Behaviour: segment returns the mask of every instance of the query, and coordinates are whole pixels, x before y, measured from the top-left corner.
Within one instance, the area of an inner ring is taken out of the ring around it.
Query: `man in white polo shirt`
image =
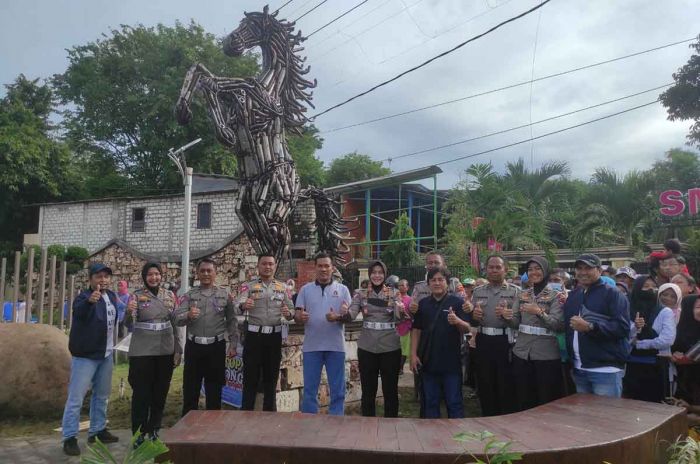
[[[304,385],[301,412],[318,413],[318,392],[322,369],[325,365],[330,391],[329,415],[344,415],[345,381],[344,325],[341,317],[347,313],[351,300],[350,292],[346,286],[332,279],[334,268],[332,259],[328,254],[320,253],[315,258],[316,274],[314,282],[308,283],[301,288],[296,299],[295,321],[305,325],[305,334],[303,346],[303,367]]]

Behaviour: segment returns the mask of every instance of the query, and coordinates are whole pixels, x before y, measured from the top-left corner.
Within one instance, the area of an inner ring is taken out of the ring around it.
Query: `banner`
[[[222,390],[222,403],[239,408],[242,407],[243,373],[243,360],[242,356],[243,352],[243,348],[239,345],[237,355],[232,357],[227,355],[226,360],[226,366],[225,375],[226,383]]]

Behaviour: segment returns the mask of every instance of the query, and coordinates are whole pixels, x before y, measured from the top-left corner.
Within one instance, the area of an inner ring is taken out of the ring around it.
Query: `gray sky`
[[[510,24],[428,66],[320,118],[315,123],[321,131],[497,88],[535,78],[697,36],[700,2],[689,0],[656,1],[554,0],[537,12]],[[373,124],[322,134],[325,141],[319,156],[325,162],[353,150],[381,159],[514,127],[670,83],[673,74],[692,54],[686,43],[606,65],[527,85]],[[306,53],[313,77],[319,79],[314,101],[319,112],[540,3],[534,0],[371,0],[308,40]],[[65,49],[92,41],[121,24],[168,25],[193,19],[215,35],[224,35],[236,28],[244,10],[260,10],[265,3],[255,1],[127,0],[5,0],[0,3],[0,83],[9,83],[21,72],[30,78],[45,77],[64,71],[67,64]],[[540,140],[443,166],[445,173],[439,177],[440,188],[450,188],[471,162],[491,162],[501,171],[505,163],[521,156],[537,165],[556,158],[568,161],[575,177],[587,179],[596,167],[605,166],[621,171],[646,168],[670,148],[684,146],[689,123],[669,123],[663,106],[655,105]],[[395,161],[389,166],[397,172],[500,146],[539,135],[655,100],[657,91],[552,121],[493,137]],[[298,26],[307,35],[361,0],[330,0],[299,21]],[[295,19],[321,0],[295,0],[283,9],[279,16]],[[278,0],[270,4],[273,9],[285,2]]]

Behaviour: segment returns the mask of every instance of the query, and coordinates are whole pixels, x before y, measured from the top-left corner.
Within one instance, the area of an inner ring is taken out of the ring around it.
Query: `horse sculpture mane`
[[[176,116],[180,124],[187,124],[192,116],[190,104],[197,92],[205,97],[217,139],[237,155],[241,187],[236,211],[252,244],[258,253],[270,253],[280,260],[284,255],[291,239],[288,228],[289,216],[300,200],[313,199],[316,211],[316,227],[319,241],[318,248],[331,254],[337,262],[344,262],[342,255],[349,250],[344,243],[348,229],[336,210],[337,203],[329,198],[322,190],[312,187],[302,191],[294,163],[287,147],[286,132],[301,134],[306,118],[307,105],[313,107],[311,89],[316,86],[316,80],[310,81],[303,77],[309,73],[310,67],[304,67],[305,59],[296,54],[304,49],[300,45],[305,39],[300,32],[294,34],[294,23],[276,19],[277,12],[270,14],[266,5],[262,12],[246,13],[239,26],[223,40],[223,52],[229,56],[236,57],[255,47],[260,47],[262,54],[262,69],[257,77],[244,79],[215,76],[199,63],[192,65],[185,78],[176,108]]]

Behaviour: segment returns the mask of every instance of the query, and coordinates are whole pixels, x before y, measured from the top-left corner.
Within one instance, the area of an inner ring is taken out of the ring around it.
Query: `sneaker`
[[[79,456],[81,453],[81,451],[76,438],[75,437],[71,437],[63,441],[63,450],[66,455],[73,456]]]
[[[156,441],[160,440],[159,434],[158,430],[153,430],[150,434],[150,440],[152,441]]]
[[[145,434],[139,434],[133,445],[133,449],[135,450],[139,448],[145,441],[146,437],[145,438]]]
[[[115,443],[119,441],[118,437],[110,433],[107,429],[103,429],[103,430],[92,436],[88,437],[88,443],[93,444],[96,440],[97,437],[102,443],[106,444]]]

